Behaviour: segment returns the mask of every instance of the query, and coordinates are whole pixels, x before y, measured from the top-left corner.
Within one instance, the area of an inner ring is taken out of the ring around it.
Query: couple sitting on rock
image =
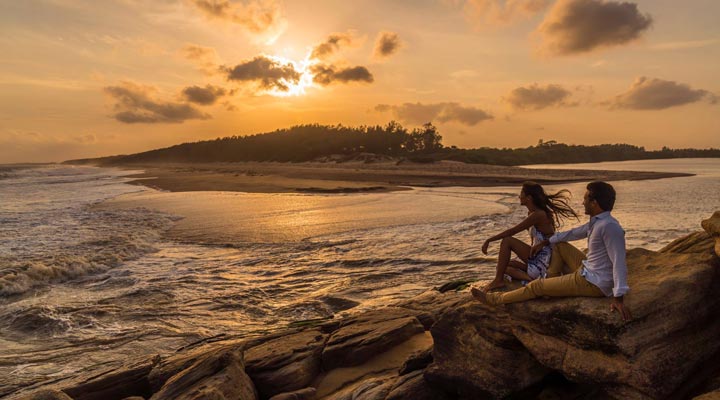
[[[563,190],[555,194],[546,194],[541,185],[533,182],[525,182],[519,195],[520,203],[528,209],[528,217],[517,225],[486,240],[481,250],[486,254],[490,242],[502,239],[500,249],[495,279],[482,290],[475,288],[471,290],[473,296],[480,301],[493,305],[519,302],[543,296],[558,297],[584,296],[595,297],[613,297],[610,307],[612,311],[618,311],[624,320],[632,318],[629,309],[623,304],[623,296],[628,292],[625,241],[624,232],[617,220],[610,215],[616,196],[614,188],[608,183],[598,181],[587,184],[583,203],[586,214],[591,217],[588,223],[564,232],[555,232],[561,217],[579,217],[567,203],[568,191]],[[506,292],[490,292],[505,286],[504,278],[506,274],[513,278],[530,282],[522,288]],[[588,238],[588,250],[587,255],[566,242]],[[528,245],[512,236],[529,228],[533,244]],[[520,259],[510,260],[513,251]]]

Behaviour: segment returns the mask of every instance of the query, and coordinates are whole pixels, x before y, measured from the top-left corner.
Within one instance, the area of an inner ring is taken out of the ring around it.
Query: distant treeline
[[[73,163],[99,162],[104,164],[154,162],[233,162],[256,161],[295,162],[311,161],[334,155],[351,155],[359,153],[371,153],[406,159],[417,162],[429,162],[445,160],[502,165],[511,165],[613,161],[648,159],[709,157],[720,157],[720,149],[670,149],[666,147],[656,151],[647,151],[642,147],[625,144],[606,144],[590,146],[572,145],[540,140],[537,145],[524,148],[489,148],[463,149],[443,146],[441,136],[436,127],[429,123],[409,131],[394,120],[385,125],[350,127],[339,125],[329,126],[316,124],[300,125],[267,133],[244,136],[234,136],[205,141],[181,144],[166,148],[128,155],[69,161]]]

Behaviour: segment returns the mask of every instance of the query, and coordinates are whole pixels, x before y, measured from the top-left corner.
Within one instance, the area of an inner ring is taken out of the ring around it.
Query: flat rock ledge
[[[462,284],[444,292],[433,289],[407,301],[340,320],[318,321],[262,337],[235,339],[213,339],[184,348],[171,355],[130,363],[123,368],[79,377],[12,395],[11,399],[54,400],[139,399],[344,400],[568,399],[720,399],[720,250],[720,211],[701,223],[704,230],[678,239],[657,252],[634,248],[628,252],[630,294],[625,297],[634,319],[626,323],[609,310],[609,300],[593,298],[542,299],[492,308],[474,301]]]

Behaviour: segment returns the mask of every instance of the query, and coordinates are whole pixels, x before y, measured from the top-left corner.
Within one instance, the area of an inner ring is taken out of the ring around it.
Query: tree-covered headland
[[[384,125],[350,127],[342,125],[322,125],[316,124],[300,125],[265,133],[243,136],[232,136],[190,143],[185,143],[165,148],[135,154],[74,161],[79,162],[100,162],[106,164],[144,162],[238,162],[252,161],[297,162],[313,161],[331,156],[349,156],[360,153],[370,153],[419,162],[429,162],[445,160],[502,165],[516,165],[558,163],[567,163],[701,157],[720,157],[720,149],[672,149],[665,147],[660,150],[648,151],[643,147],[626,144],[574,145],[541,140],[535,145],[523,148],[493,148],[485,147],[470,149],[444,146],[438,129],[430,123],[411,130],[394,121]]]

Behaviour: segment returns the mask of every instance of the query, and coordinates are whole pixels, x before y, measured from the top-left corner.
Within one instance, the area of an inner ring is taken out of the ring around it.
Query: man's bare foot
[[[471,291],[472,296],[477,300],[485,304],[490,304],[488,301],[487,296],[485,292],[476,288],[472,288]]]
[[[494,280],[484,287],[483,290],[485,292],[489,292],[489,291],[505,287],[506,285],[504,281],[498,281]]]

